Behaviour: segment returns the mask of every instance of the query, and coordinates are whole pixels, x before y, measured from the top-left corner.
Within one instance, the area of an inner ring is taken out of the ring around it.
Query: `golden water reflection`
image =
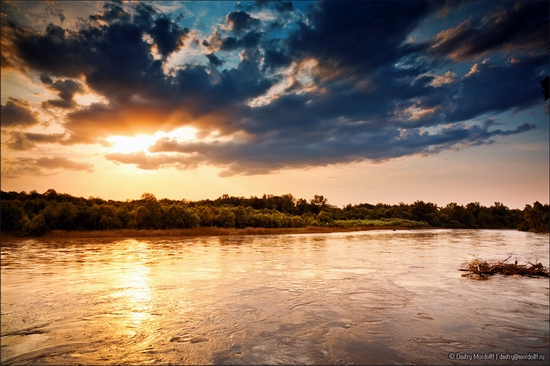
[[[481,257],[495,255],[495,241],[507,243],[498,252],[528,260],[538,258],[548,266],[548,236],[508,231],[433,231],[343,233],[323,235],[292,235],[255,237],[147,239],[99,241],[95,240],[17,243],[2,247],[3,258],[11,264],[2,268],[0,363],[5,364],[418,364],[447,364],[449,352],[468,351],[541,353],[548,358],[548,282],[541,279],[495,277],[483,282],[464,279],[456,269],[462,259],[474,252]]]
[[[120,329],[131,327],[133,332],[143,324],[147,325],[147,321],[151,319],[153,306],[151,297],[150,278],[150,269],[147,264],[150,255],[148,243],[134,240],[127,240],[120,243],[119,248],[115,249],[112,263],[111,264],[112,273],[109,277],[111,280],[110,288],[114,289],[111,295],[111,305],[114,310],[116,324],[110,324]]]

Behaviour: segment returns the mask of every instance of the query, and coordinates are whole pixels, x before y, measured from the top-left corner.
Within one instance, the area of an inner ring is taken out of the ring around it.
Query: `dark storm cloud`
[[[26,32],[23,34],[18,34],[13,41],[15,51],[22,60],[31,68],[38,71],[56,76],[77,77],[82,73],[88,71],[85,69],[91,70],[90,66],[82,60],[82,52],[89,53],[74,41],[70,33],[66,31],[61,27],[49,24],[44,34]]]
[[[213,51],[230,51],[242,47],[242,41],[235,37],[224,37],[216,30],[210,38],[209,40],[204,40],[202,44],[210,50]]]
[[[226,17],[226,25],[228,26],[229,30],[235,33],[239,33],[259,25],[259,20],[252,17],[247,13],[243,11],[236,11],[234,12],[230,12]]]
[[[180,49],[184,44],[185,39],[189,32],[189,28],[181,28],[169,19],[163,16],[155,20],[154,25],[150,32],[150,33],[158,48],[160,54],[165,58],[172,53]]]
[[[71,135],[71,141],[89,143],[110,134],[145,133],[154,132],[161,126],[166,129],[178,127],[190,119],[207,124],[212,123],[220,129],[227,129],[226,122],[220,119],[219,115],[233,117],[247,99],[263,94],[272,84],[268,77],[262,74],[259,69],[260,58],[256,49],[243,54],[241,63],[235,68],[224,70],[214,76],[205,65],[182,65],[169,75],[165,74],[163,68],[164,60],[155,60],[152,55],[152,47],[143,36],[149,34],[164,58],[180,46],[179,41],[188,34],[188,30],[180,28],[149,7],[140,5],[131,23],[125,17],[102,16],[112,22],[106,26],[93,23],[84,23],[78,31],[68,31],[53,25],[48,26],[44,33],[28,32],[13,39],[15,53],[30,67],[42,73],[42,80],[56,78],[79,78],[84,80],[89,88],[107,99],[109,104],[93,104],[68,114],[64,126]],[[255,32],[248,32],[239,40],[245,47],[259,42]],[[58,101],[49,101],[48,105],[70,106],[70,100],[62,98]],[[237,18],[233,18],[237,27],[246,28]]]
[[[264,43],[264,59],[264,70],[276,71],[278,69],[290,65],[292,61],[292,56],[286,49],[286,44],[279,39],[275,39],[273,40],[269,40]]]
[[[432,52],[438,55],[446,56],[458,61],[463,61],[473,57],[482,56],[494,50],[501,50],[510,51],[516,49],[524,49],[528,51],[545,49],[548,45],[548,36],[550,32],[549,13],[548,2],[529,1],[516,3],[512,8],[495,10],[478,21],[466,20],[458,26],[444,31],[435,36],[430,42]]]
[[[180,48],[189,30],[181,28],[163,16],[155,18],[155,13],[148,7],[140,6],[134,19],[114,14],[108,15],[111,9],[100,16],[109,20],[111,24],[84,23],[78,31],[70,31],[51,24],[47,28],[45,33],[33,33],[14,36],[14,47],[19,56],[31,67],[47,75],[62,77],[74,77],[85,76],[88,84],[95,89],[107,95],[111,92],[116,95],[123,89],[130,89],[139,85],[145,72],[155,72],[158,67],[151,55],[151,46],[143,38],[147,34],[152,37],[160,54],[165,57]]]
[[[28,102],[22,101],[12,98],[8,98],[5,105],[2,105],[0,110],[1,122],[1,127],[29,127],[35,125],[39,123],[38,119],[35,113],[30,110],[30,106]]]
[[[258,56],[254,53],[242,52],[243,58],[237,68],[218,71],[202,65],[189,65],[178,70],[175,75],[168,77],[163,81],[150,75],[151,82],[133,89],[132,98],[125,99],[111,99],[110,105],[94,104],[68,114],[68,119],[64,126],[71,134],[71,139],[75,142],[93,142],[95,138],[118,134],[153,133],[161,129],[166,131],[189,124],[204,130],[216,129],[230,133],[239,128],[243,110],[248,109],[242,102],[266,92],[273,82],[260,73]]]
[[[215,55],[216,54],[210,53],[212,54],[207,54],[205,55],[208,59],[210,63],[211,64],[215,66],[221,66],[223,63],[224,62]]]
[[[247,10],[252,11],[258,9],[262,10],[268,8],[272,5],[273,10],[282,13],[289,12],[294,10],[294,4],[290,1],[274,0],[254,0],[254,4],[246,3],[245,4],[239,3],[238,8]]]
[[[72,99],[76,93],[81,93],[85,90],[80,82],[69,79],[59,79],[54,82],[50,77],[46,76],[41,76],[41,81],[46,85],[52,90],[58,92],[59,99],[55,100],[48,100],[43,103],[43,106],[47,108],[50,107],[68,108],[72,108],[76,106],[76,102]]]
[[[520,110],[542,103],[538,82],[547,68],[547,55],[538,49],[547,39],[548,16],[540,3],[520,3],[516,6],[495,5],[491,13],[440,33],[424,44],[407,42],[409,34],[430,15],[445,13],[450,7],[440,2],[339,2],[315,2],[304,16],[291,14],[292,4],[284,2],[249,4],[247,10],[230,12],[212,27],[213,31],[191,45],[204,52],[200,62],[169,63],[170,56],[184,47],[190,34],[202,34],[186,28],[147,4],[109,5],[73,30],[51,25],[42,33],[11,25],[5,28],[7,63],[20,60],[19,66],[40,73],[42,82],[60,97],[45,104],[73,108],[66,116],[63,125],[67,135],[53,137],[12,134],[9,146],[13,149],[29,149],[40,143],[96,143],[110,135],[130,135],[168,131],[184,126],[196,127],[199,136],[220,136],[220,141],[182,143],[172,139],[159,140],[149,151],[153,153],[109,154],[107,159],[123,164],[133,164],[142,169],[176,168],[187,169],[206,164],[226,167],[225,174],[258,174],[279,169],[372,160],[376,161],[417,154],[433,154],[445,150],[492,143],[502,137],[532,130],[535,126],[527,123],[501,130],[492,122],[475,122],[497,113]],[[86,106],[75,106],[74,95],[85,89],[94,91],[107,101]],[[467,75],[459,75],[444,68],[460,64],[464,59],[471,70]],[[253,11],[275,12],[276,20],[259,20]],[[489,51],[506,51],[506,61],[491,61]],[[18,104],[32,116],[28,105]],[[512,29],[516,21],[523,29]],[[13,110],[17,103],[8,101]],[[25,123],[37,123],[36,118]]]
[[[219,48],[217,48],[221,51],[230,51],[235,50],[242,47],[242,42],[241,40],[236,38],[237,37],[228,37],[220,39]]]
[[[230,51],[245,48],[253,48],[258,46],[263,36],[262,32],[252,30],[240,38],[234,37],[232,36],[224,37],[217,31],[214,32],[211,38],[207,41],[205,40],[202,44],[212,51]]]
[[[102,7],[106,10],[102,13],[98,14],[90,15],[89,19],[93,21],[104,21],[109,23],[117,20],[128,21],[131,19],[131,15],[122,8],[120,4],[105,3]]]
[[[332,1],[319,2],[319,7],[310,15],[309,26],[301,22],[299,29],[288,39],[289,53],[301,57],[315,57],[337,67],[349,67],[354,73],[371,72],[378,67],[391,64],[412,51],[400,45],[405,41],[407,36],[435,6],[427,2],[378,2],[362,1],[341,3]]]
[[[268,7],[270,2],[269,0],[254,0],[254,6],[260,9]]]
[[[283,1],[280,1],[276,2],[274,7],[277,11],[282,12],[289,12],[293,10],[294,8],[293,3],[289,1],[287,2]]]
[[[324,165],[360,161],[367,159],[378,161],[416,154],[426,155],[433,154],[449,149],[457,149],[494,142],[497,137],[520,133],[534,129],[534,125],[525,123],[512,130],[488,130],[495,123],[491,119],[480,125],[453,124],[443,128],[433,134],[419,129],[404,130],[384,129],[371,133],[367,132],[362,133],[328,137],[324,132],[311,131],[310,136],[294,135],[272,137],[253,141],[247,144],[225,143],[216,142],[212,143],[179,143],[175,140],[166,138],[158,140],[148,151],[156,153],[182,153],[181,157],[169,156],[163,154],[150,156],[143,153],[123,154],[111,154],[107,158],[121,163],[134,164],[139,167],[150,170],[171,166],[182,169],[202,164],[209,164],[223,166],[227,169],[221,175],[267,173],[285,168],[310,166],[313,159],[319,165]]]
[[[19,28],[15,22],[6,14],[2,12],[0,15],[0,39],[2,52],[0,54],[0,67],[5,70],[12,68],[24,67],[23,65],[19,65],[19,61],[15,50],[14,41],[19,34],[25,30]]]
[[[460,93],[455,94],[454,99],[449,103],[446,113],[448,120],[453,121],[466,120],[490,112],[502,112],[512,108],[519,110],[532,106],[540,102],[540,91],[536,84],[540,78],[532,71],[547,64],[548,56],[542,55],[525,60],[517,60],[508,66],[502,66],[487,59],[479,63],[475,63],[469,73],[460,82]]]

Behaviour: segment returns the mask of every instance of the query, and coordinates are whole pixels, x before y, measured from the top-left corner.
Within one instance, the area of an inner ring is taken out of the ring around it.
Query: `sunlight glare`
[[[125,316],[120,317],[119,328],[127,328],[132,324],[136,326],[145,321],[151,318],[151,290],[149,286],[149,275],[150,269],[146,264],[149,257],[148,244],[134,240],[127,240],[119,244],[119,254],[116,258],[119,262],[119,272],[113,278],[113,287],[122,290],[114,295],[119,309],[126,309],[122,312]]]
[[[107,138],[107,141],[113,145],[109,148],[111,152],[122,153],[130,153],[142,151],[146,151],[149,146],[153,145],[156,139],[153,135],[138,135],[134,137],[120,136],[111,136]]]
[[[196,129],[189,127],[182,127],[166,133],[166,132],[159,131],[152,135],[141,134],[134,136],[122,136],[120,135],[110,136],[106,139],[111,145],[108,150],[112,153],[121,153],[126,154],[140,152],[142,151],[149,154],[148,149],[151,146],[158,140],[162,138],[168,138],[177,140],[179,142],[183,142],[191,140],[195,138],[197,131]]]
[[[95,93],[88,93],[86,94],[77,94],[73,97],[76,102],[81,106],[88,106],[92,104],[105,104],[106,102],[105,98]]]

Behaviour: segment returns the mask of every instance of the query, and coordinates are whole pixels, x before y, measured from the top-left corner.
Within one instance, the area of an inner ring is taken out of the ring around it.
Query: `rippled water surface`
[[[1,260],[1,363],[166,364],[469,364],[468,360],[451,359],[459,355],[487,354],[498,359],[475,362],[489,364],[546,364],[549,358],[549,279],[495,276],[483,281],[461,277],[460,264],[477,256],[484,259],[530,261],[538,260],[548,267],[549,257],[549,236],[513,231],[429,230],[423,231],[378,231],[301,235],[142,239],[22,240],[2,242]],[[546,360],[505,362],[498,357],[533,354]]]

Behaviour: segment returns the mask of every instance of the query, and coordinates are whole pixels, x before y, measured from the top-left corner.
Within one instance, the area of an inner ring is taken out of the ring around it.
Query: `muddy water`
[[[483,281],[462,277],[457,269],[463,262],[478,256],[485,259],[538,260],[548,266],[549,236],[510,231],[434,230],[430,231],[385,231],[300,235],[121,240],[24,240],[3,242],[1,260],[1,364],[110,364],[458,364],[546,364],[549,358],[549,281],[545,279],[495,276]],[[514,355],[532,359],[510,361]]]

